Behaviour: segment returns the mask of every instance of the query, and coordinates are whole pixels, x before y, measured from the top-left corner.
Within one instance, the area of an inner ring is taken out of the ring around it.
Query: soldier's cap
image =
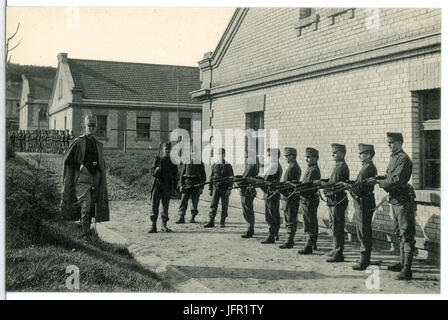
[[[341,144],[334,143],[330,146],[332,146],[333,152],[341,151],[345,153],[346,153],[346,146]]]
[[[278,156],[279,158],[281,154],[279,149],[277,148],[267,148],[267,152],[271,154],[271,155],[275,153],[276,151],[278,154]]]
[[[361,144],[358,144],[359,153],[361,154],[362,153],[369,151],[373,153],[374,156],[375,154],[375,152],[374,145],[359,143]]]
[[[287,156],[292,155],[297,156],[297,150],[294,148],[289,147],[285,147],[284,152],[285,152],[285,156]]]
[[[402,133],[398,132],[387,132],[387,137],[393,139],[394,141],[398,141],[403,142],[403,137]]]
[[[319,152],[318,150],[311,147],[307,147],[309,148],[306,148],[306,157],[313,157],[317,159],[319,158]]]

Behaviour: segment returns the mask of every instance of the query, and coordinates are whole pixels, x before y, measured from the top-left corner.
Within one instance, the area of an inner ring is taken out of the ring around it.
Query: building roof
[[[29,84],[31,97],[36,100],[49,100],[51,97],[52,92],[53,88],[53,83],[54,79],[52,78],[27,77]]]
[[[15,82],[6,85],[6,99],[20,100],[21,99],[22,83],[20,82]]]
[[[148,102],[175,103],[181,103],[198,104],[198,102],[192,100],[189,92],[199,89],[201,85],[199,77],[199,68],[182,66],[149,64],[92,60],[74,59],[67,59],[76,89],[82,89],[82,98],[97,100],[110,100]]]

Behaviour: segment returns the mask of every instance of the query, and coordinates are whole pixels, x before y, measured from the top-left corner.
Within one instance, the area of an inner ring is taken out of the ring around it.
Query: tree
[[[6,65],[10,62],[12,55],[10,55],[10,52],[17,48],[20,44],[23,39],[23,38],[20,39],[18,43],[11,48],[10,47],[11,44],[10,43],[16,36],[19,30],[20,26],[20,21],[17,26],[16,30],[12,36],[8,37],[6,41],[5,52]]]

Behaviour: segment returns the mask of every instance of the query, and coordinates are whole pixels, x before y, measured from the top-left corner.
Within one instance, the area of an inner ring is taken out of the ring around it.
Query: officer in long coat
[[[412,278],[412,272],[411,270],[415,248],[415,235],[416,231],[415,218],[415,193],[412,187],[408,183],[411,177],[412,173],[413,164],[410,158],[402,149],[403,141],[403,134],[394,132],[387,132],[388,146],[391,153],[385,179],[379,179],[375,182],[389,194],[389,202],[391,206],[395,224],[395,230],[400,242],[400,261],[396,264],[387,268],[392,271],[400,272],[396,279],[399,280],[408,280]]]
[[[355,188],[350,191],[354,204],[354,221],[356,226],[357,236],[360,243],[360,258],[357,264],[352,267],[355,270],[365,270],[370,264],[370,260],[372,248],[372,219],[375,208],[374,186],[372,185],[363,184]],[[374,145],[362,144],[362,143],[358,145],[359,151],[359,157],[362,163],[362,166],[355,183],[377,176],[377,169],[373,162],[373,158],[375,154]]]
[[[96,139],[94,135],[96,131],[96,120],[94,116],[89,115],[84,118],[85,130],[85,134],[75,139],[64,156],[63,162],[64,166],[62,185],[62,192],[60,210],[62,217],[67,220],[81,220],[82,237],[87,235],[90,230],[91,220],[93,216],[97,222],[109,221],[110,217],[107,189],[106,172],[106,166],[103,154],[103,147],[101,142]]]
[[[318,189],[315,189],[300,193],[300,201],[299,212],[303,215],[304,227],[304,232],[306,235],[306,242],[303,249],[299,250],[298,254],[311,254],[317,249],[318,229],[318,225],[317,212],[320,200],[319,198]],[[308,166],[303,179],[303,183],[305,183],[320,180],[321,176],[320,170],[318,166],[319,152],[315,148],[308,147],[306,150],[306,161]]]
[[[283,207],[285,223],[288,237],[285,241],[280,247],[282,249],[293,248],[294,244],[294,237],[296,232],[297,224],[297,217],[299,208],[300,198],[298,194],[293,192],[292,189],[287,189],[281,192],[281,200],[283,203]],[[288,166],[285,172],[281,181],[283,182],[294,181],[298,181],[301,176],[301,169],[296,160],[297,154],[296,148],[286,147],[284,151],[285,151],[285,156],[287,160]]]

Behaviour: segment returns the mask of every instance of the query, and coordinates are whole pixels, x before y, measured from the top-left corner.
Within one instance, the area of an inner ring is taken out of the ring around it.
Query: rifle
[[[328,189],[328,186],[323,186],[324,190],[333,192],[334,193],[338,193],[344,191],[350,191],[359,187],[360,187],[365,184],[370,183],[376,180],[381,180],[387,178],[384,176],[374,176],[376,177],[371,177],[358,182],[357,182],[350,180],[346,182],[348,183],[340,182],[332,183]]]
[[[238,178],[238,176],[229,176],[227,177],[218,178],[216,179],[212,178],[208,181],[202,183],[196,184],[193,185],[184,189],[185,190],[202,187],[206,185],[215,183],[216,182],[223,182],[232,180],[232,182],[241,181],[239,180],[243,179],[242,177]]]

